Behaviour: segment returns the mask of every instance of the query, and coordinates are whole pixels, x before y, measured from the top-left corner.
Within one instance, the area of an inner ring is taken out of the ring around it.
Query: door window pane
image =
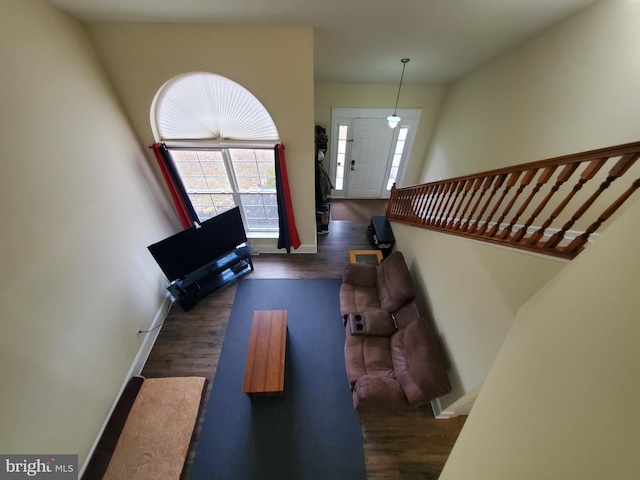
[[[402,127],[399,131],[398,139],[395,148],[391,167],[386,189],[391,190],[392,186],[396,181],[406,142],[408,131],[408,127]]]
[[[335,186],[335,190],[343,190],[344,186],[344,168],[346,160],[348,133],[348,125],[339,125],[339,129],[337,155],[336,176],[334,184]]]

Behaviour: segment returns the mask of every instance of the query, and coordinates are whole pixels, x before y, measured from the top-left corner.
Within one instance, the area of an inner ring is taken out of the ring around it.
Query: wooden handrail
[[[640,152],[640,142],[627,144],[542,160],[445,180],[400,188],[392,187],[386,214],[389,220],[422,228],[563,258],[572,259],[585,248],[595,232],[608,220],[640,186],[640,163],[636,165]]]

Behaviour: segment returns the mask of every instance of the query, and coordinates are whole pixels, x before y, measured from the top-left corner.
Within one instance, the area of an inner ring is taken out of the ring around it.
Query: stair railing
[[[574,258],[591,241],[602,224],[611,218],[640,185],[640,164],[635,164],[640,155],[640,142],[628,144],[543,160],[446,180],[399,188],[392,187],[386,215],[392,221],[482,241],[568,259]]]

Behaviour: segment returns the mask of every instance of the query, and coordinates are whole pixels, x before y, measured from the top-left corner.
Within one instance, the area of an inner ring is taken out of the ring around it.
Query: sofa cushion
[[[394,377],[393,368],[388,337],[370,336],[358,336],[350,335],[348,325],[345,345],[345,362],[348,380],[352,386],[360,377],[367,375]]]
[[[346,283],[366,287],[375,287],[377,279],[377,270],[376,266],[362,263],[348,263],[343,272],[343,282]]]
[[[394,313],[408,301],[415,297],[415,290],[412,278],[405,262],[403,255],[400,251],[393,251],[377,268],[377,291],[381,308],[387,312]]]
[[[354,407],[360,411],[389,411],[404,410],[410,407],[398,381],[389,377],[378,377],[369,375],[359,378],[355,384],[353,390],[353,399]]]
[[[380,308],[380,305],[376,288],[375,286],[360,286],[346,283],[342,283],[339,294],[341,314],[344,316],[350,313],[361,312]]]
[[[404,329],[399,331],[391,337],[391,353],[395,377],[399,382],[410,404],[415,407],[452,391],[445,365],[438,345],[434,335],[424,319],[418,317]]]
[[[415,301],[410,301],[404,305],[397,311],[393,315],[399,329],[403,329],[407,326],[417,318],[421,316]]]

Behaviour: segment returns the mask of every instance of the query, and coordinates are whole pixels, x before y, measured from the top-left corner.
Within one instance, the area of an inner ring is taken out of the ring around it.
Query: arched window
[[[171,79],[157,92],[151,110],[151,124],[156,141],[165,143],[181,177],[183,184],[201,222],[236,206],[240,207],[247,231],[278,231],[278,217],[275,180],[274,145],[279,142],[278,131],[270,115],[260,101],[249,91],[237,83],[223,76],[205,72],[190,72]]]

